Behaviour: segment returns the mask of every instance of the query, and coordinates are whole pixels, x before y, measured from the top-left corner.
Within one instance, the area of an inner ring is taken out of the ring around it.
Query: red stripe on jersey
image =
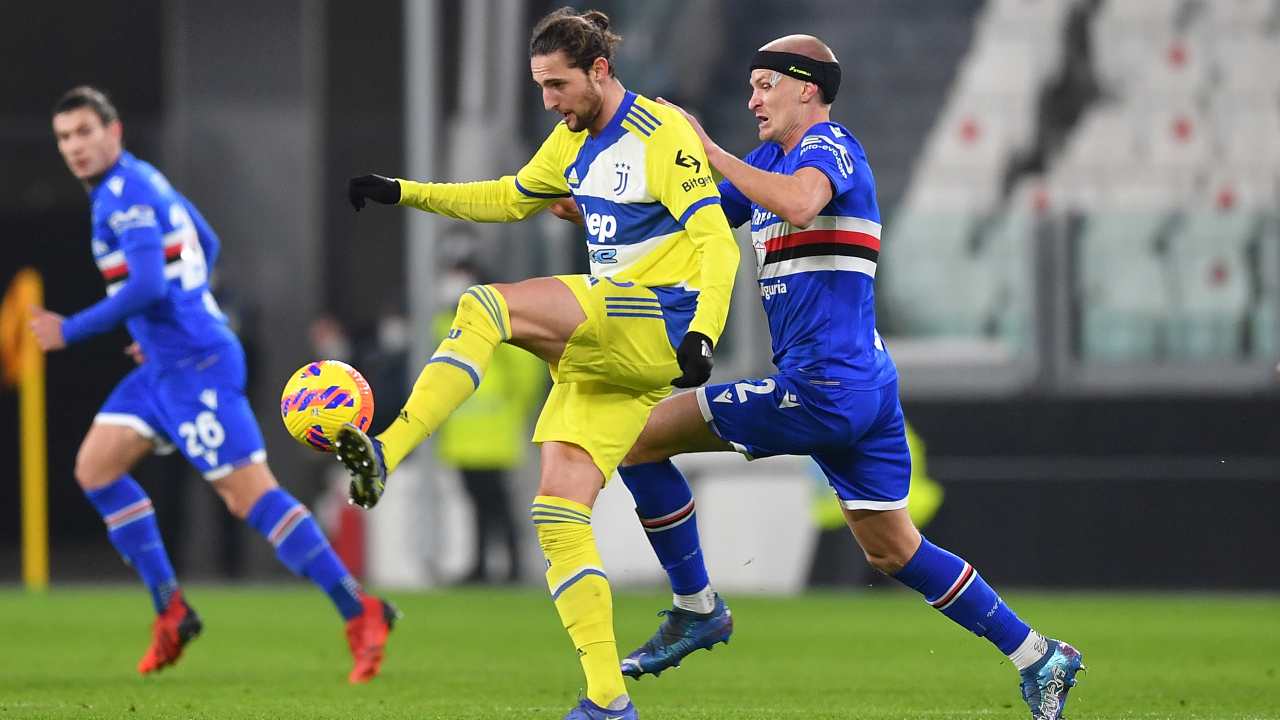
[[[101,272],[105,281],[109,282],[123,278],[127,276],[129,272],[128,264],[122,260],[118,263],[108,267],[102,268]],[[183,247],[181,241],[164,247],[164,257],[166,265],[174,262],[180,260]]]
[[[128,267],[126,263],[122,261],[116,265],[102,269],[102,274],[105,280],[109,282],[128,275]]]
[[[880,240],[872,235],[860,232],[843,230],[812,230],[795,232],[766,241],[766,252],[813,244],[832,243],[864,246],[879,252],[880,248]]]

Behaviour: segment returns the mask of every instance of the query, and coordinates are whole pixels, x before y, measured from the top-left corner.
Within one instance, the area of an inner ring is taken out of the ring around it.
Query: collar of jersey
[[[104,187],[109,179],[116,174],[126,162],[133,160],[133,156],[129,151],[122,149],[115,163],[103,174],[100,182],[91,189],[90,196],[90,202],[95,201],[102,187]]]
[[[574,161],[565,171],[566,181],[571,174],[575,173],[580,182],[584,179],[591,164],[599,154],[611,146],[628,131],[620,123],[634,103],[637,96],[634,92],[627,91],[610,121],[597,136],[588,135]],[[576,192],[577,186],[569,184],[570,192]]]
[[[824,126],[834,124],[833,121],[827,120],[829,121],[820,121],[807,128],[801,136],[801,140],[813,133],[815,129]],[[791,150],[783,153],[784,157],[790,155],[800,149],[802,143],[798,142]],[[782,147],[779,143],[774,142],[773,144],[777,145],[781,151]]]

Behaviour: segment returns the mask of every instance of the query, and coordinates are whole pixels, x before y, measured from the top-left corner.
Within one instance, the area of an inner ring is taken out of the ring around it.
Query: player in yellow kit
[[[703,149],[694,130],[679,112],[625,90],[614,75],[611,58],[619,37],[609,32],[606,15],[564,8],[544,17],[533,30],[530,47],[532,77],[541,88],[545,106],[564,116],[532,159],[515,175],[491,181],[455,184],[421,183],[369,175],[351,179],[348,196],[358,211],[369,199],[474,221],[513,222],[532,216],[560,198],[573,197],[583,216],[592,273],[471,287],[462,295],[450,332],[425,367],[397,421],[374,439],[349,425],[339,436],[337,455],[352,474],[351,495],[354,502],[370,508],[383,493],[386,476],[478,387],[496,345],[506,341],[533,352],[549,364],[554,382],[533,436],[542,446],[541,482],[530,512],[548,563],[547,582],[558,611],[577,649],[587,680],[586,696],[565,719],[594,720],[636,718],[619,670],[612,625],[612,599],[591,529],[591,509],[599,491],[636,440],[653,407],[675,387],[695,387],[709,379],[713,348],[725,323],[738,256]]]

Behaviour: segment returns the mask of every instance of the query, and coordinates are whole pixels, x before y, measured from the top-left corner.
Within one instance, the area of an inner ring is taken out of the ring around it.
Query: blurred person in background
[[[635,500],[642,525],[673,586],[673,606],[652,639],[623,659],[623,672],[635,678],[676,666],[689,653],[728,640],[733,627],[729,608],[712,590],[698,539],[692,494],[686,480],[668,458],[684,452],[738,451],[750,459],[782,454],[810,455],[824,471],[842,506],[845,521],[872,566],[922,594],[930,605],[958,624],[993,643],[1021,673],[1021,693],[1036,720],[1058,720],[1081,663],[1081,654],[1068,644],[1044,637],[1019,618],[967,562],[921,536],[906,508],[911,476],[911,459],[899,397],[897,370],[875,327],[874,280],[880,247],[880,217],[873,176],[864,150],[848,129],[830,119],[830,106],[840,85],[840,66],[829,47],[813,36],[789,35],[759,49],[750,64],[748,110],[754,115],[762,144],[741,160],[717,146],[694,118],[681,110],[699,135],[711,164],[725,177],[720,186],[726,215],[733,226],[750,222],[762,300],[769,323],[777,375],[709,386],[668,398],[657,407],[619,471]]]
[[[586,680],[586,694],[565,720],[629,720],[637,717],[620,671],[613,627],[611,590],[595,542],[590,516],[598,493],[633,444],[653,407],[675,387],[695,387],[710,378],[713,348],[724,328],[739,256],[699,139],[681,114],[625,89],[614,74],[613,48],[620,40],[603,13],[562,8],[539,20],[532,32],[529,48],[531,76],[541,89],[545,107],[562,118],[532,159],[514,176],[472,183],[422,183],[367,174],[348,181],[349,201],[358,210],[371,200],[473,221],[512,222],[533,216],[560,198],[575,197],[583,208],[591,274],[537,278],[509,284],[474,286],[461,295],[452,327],[420,375],[397,421],[374,438],[349,423],[339,434],[337,453],[352,475],[351,496],[356,503],[370,508],[384,492],[387,475],[478,388],[498,345],[507,342],[531,351],[549,364],[554,382],[535,429],[533,441],[541,443],[542,475],[530,514],[547,562],[546,578],[553,602],[577,650]]]
[[[262,436],[245,394],[245,352],[208,288],[208,276],[220,249],[219,238],[192,203],[174,189],[157,169],[123,149],[123,126],[111,101],[98,89],[80,85],[64,94],[53,108],[52,125],[58,149],[71,173],[83,184],[91,200],[92,252],[106,284],[107,298],[69,317],[35,307],[31,328],[41,348],[49,353],[124,324],[135,341],[128,350],[139,364],[113,390],[92,423],[76,457],[76,479],[105,522],[110,541],[148,587],[156,614],[151,644],[136,668],[142,674],[154,673],[178,661],[186,645],[202,631],[202,622],[183,594],[159,531],[151,500],[128,472],[147,454],[175,445],[220,495],[231,513],[247,522],[273,544],[283,565],[312,581],[329,597],[344,621],[354,664],[348,678],[353,684],[368,681],[378,673],[395,611],[386,601],[365,594],[332,549],[306,508],[279,486],[267,465]]]
[[[460,406],[441,427],[436,436],[436,448],[442,462],[458,470],[474,511],[474,564],[464,578],[465,582],[482,583],[490,580],[488,559],[491,542],[501,542],[508,559],[505,581],[514,583],[520,579],[520,548],[510,500],[510,471],[524,464],[528,418],[542,394],[546,383],[546,365],[534,356],[511,345],[502,345],[496,349],[484,379],[473,395]],[[439,285],[440,303],[444,307],[472,286],[485,282],[485,276],[474,263],[465,259],[456,263],[446,272]],[[453,313],[441,312],[434,320],[433,329],[436,339],[443,339],[451,329]]]

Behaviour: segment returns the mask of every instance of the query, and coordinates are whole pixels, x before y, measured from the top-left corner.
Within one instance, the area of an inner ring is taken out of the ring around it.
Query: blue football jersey
[[[807,227],[796,227],[754,202],[726,181],[720,184],[725,214],[734,227],[749,221],[757,258],[759,286],[771,333],[774,364],[781,371],[837,380],[847,387],[872,389],[897,379],[897,371],[875,327],[874,279],[880,248],[880,218],[873,175],[862,147],[847,129],[836,123],[824,122],[813,125],[790,153],[774,142],[762,144],[744,158],[748,164],[766,171],[790,175],[801,168],[812,167],[824,173],[833,187],[832,199]]]
[[[123,322],[150,362],[164,365],[201,356],[210,349],[237,341],[208,289],[208,274],[219,248],[218,238],[196,208],[172,186],[156,168],[125,151],[92,190],[92,252],[106,285],[107,298],[67,319],[63,329],[68,343],[109,330]]]

